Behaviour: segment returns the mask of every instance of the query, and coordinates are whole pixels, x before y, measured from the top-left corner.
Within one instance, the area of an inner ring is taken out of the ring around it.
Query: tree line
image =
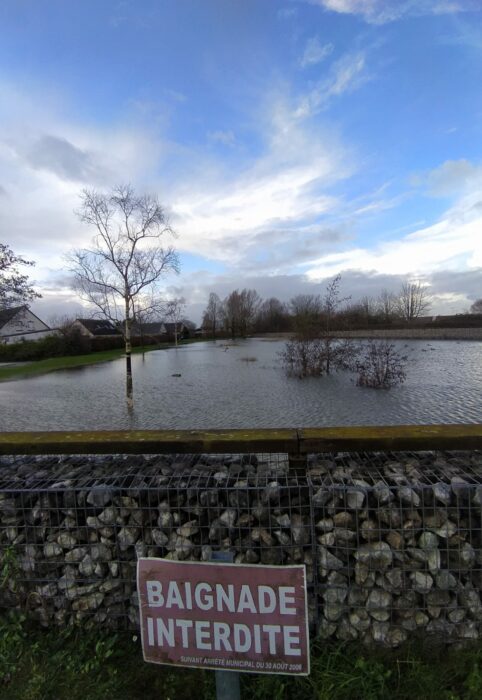
[[[232,338],[243,337],[251,333],[278,332],[293,332],[302,337],[316,337],[321,331],[373,327],[393,326],[398,323],[409,323],[419,318],[430,310],[430,298],[427,287],[419,281],[406,281],[396,294],[383,289],[377,297],[364,296],[360,301],[352,302],[350,297],[340,297],[339,288],[341,278],[339,274],[328,286],[324,294],[298,294],[285,303],[273,296],[263,300],[255,289],[234,290],[222,300],[216,293],[211,292],[203,314],[202,327],[205,333],[213,338],[221,334],[229,334]]]

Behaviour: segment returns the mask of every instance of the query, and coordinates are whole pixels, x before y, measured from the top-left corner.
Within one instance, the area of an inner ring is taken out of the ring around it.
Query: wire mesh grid
[[[140,555],[170,559],[207,561],[215,550],[231,550],[237,563],[264,564],[306,564],[311,622],[322,637],[380,642],[394,647],[418,631],[453,640],[477,639],[482,623],[482,559],[481,548],[482,454],[478,452],[420,453],[348,453],[309,455],[304,471],[292,472],[286,454],[212,455],[16,457],[0,459],[0,546],[1,558],[0,607],[21,607],[44,624],[87,624],[137,628],[138,614],[135,580],[136,562]]]
[[[0,591],[0,606],[23,606],[44,624],[77,621],[136,627],[138,623],[137,597],[135,590],[136,561],[139,556],[163,557],[168,559],[208,561],[213,550],[235,551],[235,563],[306,564],[309,584],[313,588],[313,518],[306,479],[288,473],[288,455],[253,455],[177,455],[157,457],[112,456],[107,458],[66,457],[62,458],[13,458],[0,462],[0,544],[4,566],[11,569]]]

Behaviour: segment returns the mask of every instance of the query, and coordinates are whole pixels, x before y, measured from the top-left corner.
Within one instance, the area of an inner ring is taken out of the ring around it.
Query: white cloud
[[[465,159],[458,160],[449,160],[424,175],[417,176],[413,181],[417,184],[426,184],[431,195],[436,196],[452,196],[459,195],[464,192],[476,189],[482,190],[482,166],[478,166]]]
[[[304,118],[312,116],[328,106],[332,99],[346,93],[350,93],[357,89],[369,79],[366,73],[366,58],[364,52],[351,53],[342,57],[331,66],[328,76],[317,83],[309,93],[302,97],[294,114],[298,118]]]
[[[473,10],[480,10],[480,4],[477,6],[477,0],[347,0],[307,0],[312,4],[321,6],[326,10],[348,15],[357,15],[370,24],[383,24],[401,19],[405,16],[412,16],[450,14]]]
[[[322,44],[317,36],[308,39],[303,54],[300,60],[300,65],[303,69],[308,66],[317,65],[333,52],[334,46],[332,43],[328,43]]]
[[[319,279],[349,269],[388,274],[425,275],[444,269],[459,270],[482,267],[482,249],[480,245],[480,233],[482,225],[482,214],[475,215],[468,210],[462,212],[453,209],[439,222],[431,226],[411,233],[397,241],[379,243],[371,248],[361,247],[351,249],[323,257],[306,264],[308,277],[313,280]]]

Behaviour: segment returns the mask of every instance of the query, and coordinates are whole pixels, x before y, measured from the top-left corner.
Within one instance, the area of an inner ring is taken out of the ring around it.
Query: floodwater
[[[356,387],[353,375],[341,373],[319,378],[298,379],[286,377],[277,355],[285,342],[250,339],[225,347],[226,341],[207,341],[181,347],[155,351],[133,357],[135,407],[132,415],[127,411],[125,399],[125,363],[121,360],[70,370],[65,370],[29,379],[0,383],[0,430],[160,429],[171,428],[182,429],[284,427],[482,422],[482,343],[467,341],[435,341],[407,340],[394,343],[402,353],[408,355],[407,380],[403,385],[387,391]]]

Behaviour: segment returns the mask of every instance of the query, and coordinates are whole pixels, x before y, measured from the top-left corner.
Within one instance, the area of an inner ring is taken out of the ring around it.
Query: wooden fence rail
[[[333,452],[429,450],[465,450],[482,449],[482,424],[451,424],[445,425],[356,426],[290,429],[249,429],[200,431],[186,430],[164,430],[9,432],[0,433],[0,455],[85,454],[99,454],[226,453],[289,453],[292,467],[302,467],[306,461],[305,456],[310,453]]]

